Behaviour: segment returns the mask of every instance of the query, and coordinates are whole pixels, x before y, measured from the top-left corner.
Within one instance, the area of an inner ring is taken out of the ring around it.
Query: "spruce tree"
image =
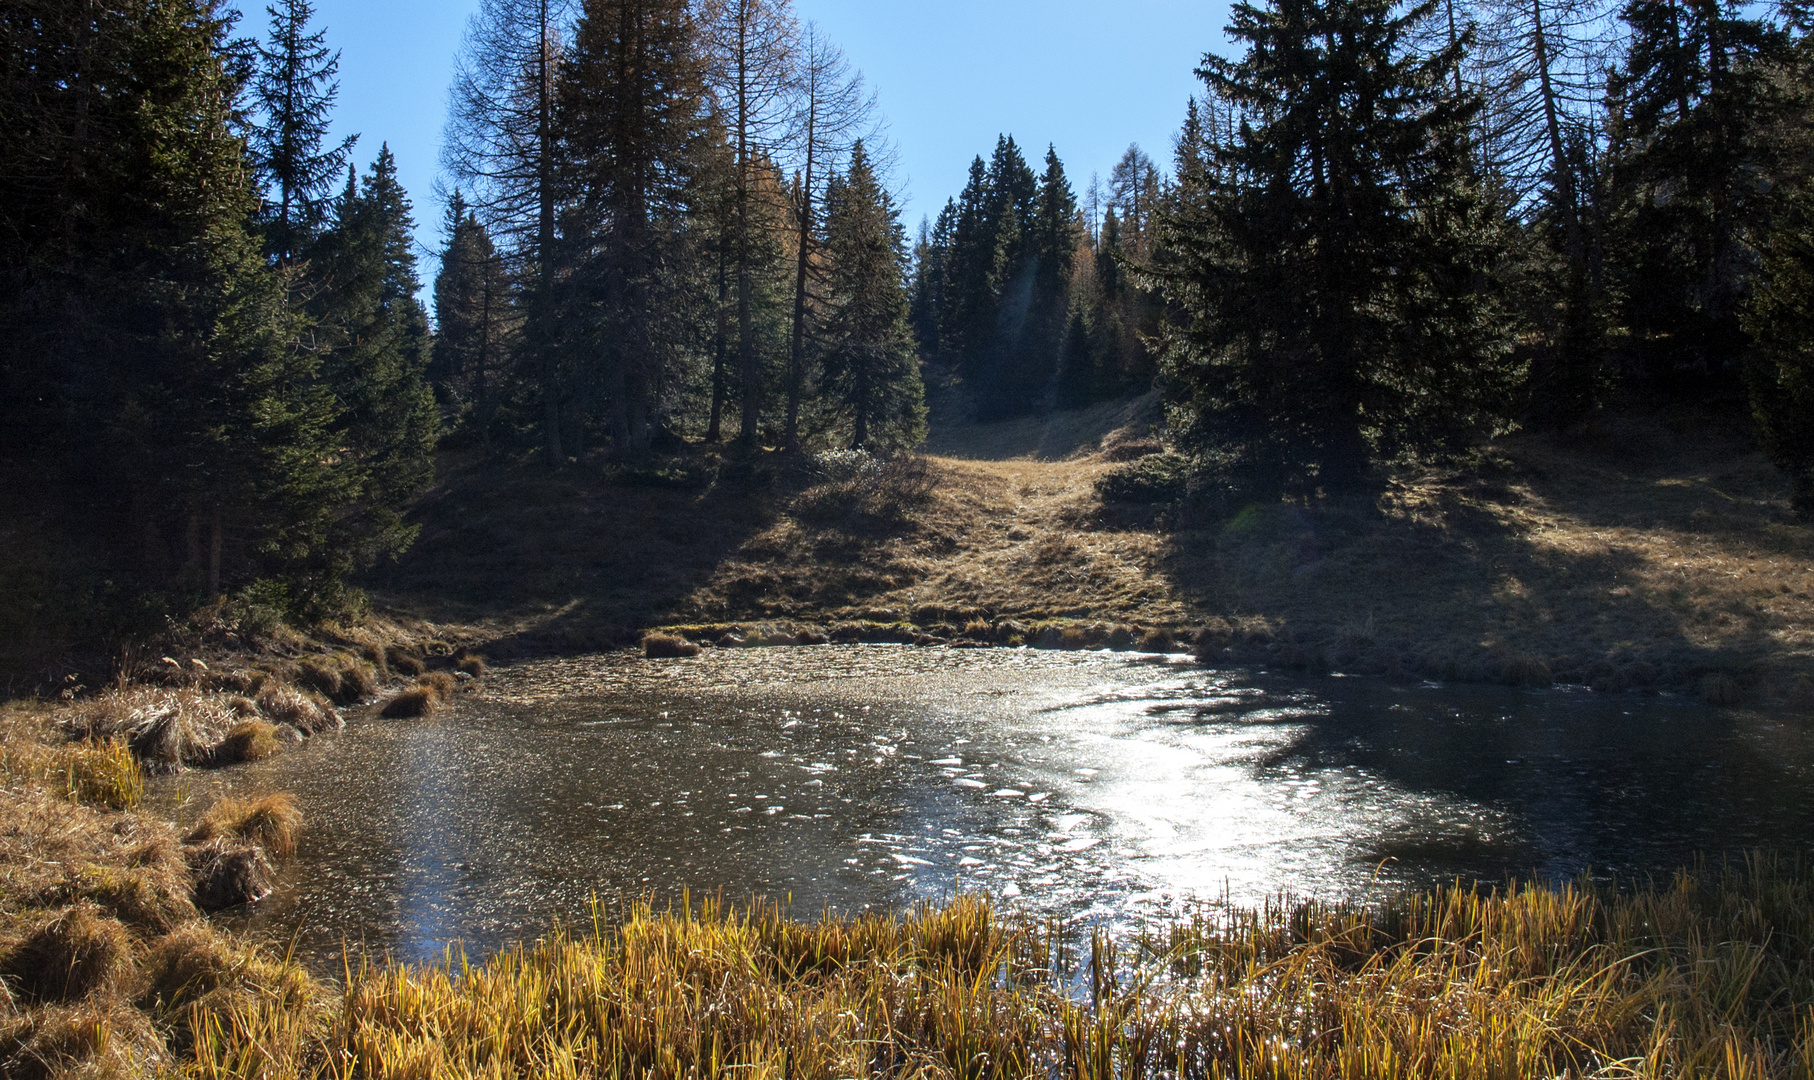
[[[294,345],[297,327],[248,227],[257,203],[236,124],[242,86],[228,62],[227,20],[201,0],[112,4],[97,24],[92,5],[56,0],[31,0],[0,11],[0,281],[0,434],[9,464],[34,470],[33,507],[47,534],[84,538],[69,577],[84,569],[165,596],[219,592],[314,555],[348,495],[330,436],[334,402],[316,383],[314,357]]]
[[[916,447],[925,435],[924,391],[909,323],[904,275],[906,257],[904,234],[891,196],[876,177],[862,142],[854,146],[847,172],[834,178],[826,199],[826,248],[830,263],[828,291],[831,312],[827,322],[823,365],[826,387],[848,416],[852,449],[901,450]]]
[[[426,314],[419,300],[410,202],[398,181],[394,157],[385,145],[361,184],[349,173],[347,189],[337,203],[331,230],[318,247],[317,270],[328,285],[312,302],[324,343],[323,379],[341,407],[336,431],[344,462],[358,487],[357,503],[335,524],[333,555],[341,570],[357,569],[402,552],[417,531],[402,520],[401,505],[432,481],[432,454],[438,433],[438,414],[427,377],[430,342]]]
[[[565,231],[574,270],[562,308],[568,313],[566,343],[608,404],[610,432],[619,453],[648,447],[665,385],[679,355],[696,335],[695,319],[706,285],[690,225],[697,176],[704,165],[709,124],[701,50],[685,0],[586,0],[561,85],[560,128],[568,159],[563,182],[572,202]]]
[[[1623,111],[1615,131],[1613,180],[1619,202],[1611,257],[1624,299],[1622,314],[1637,369],[1652,390],[1736,399],[1740,391],[1739,368],[1746,341],[1739,320],[1762,232],[1767,229],[1770,186],[1782,180],[1783,147],[1774,135],[1795,125],[1784,122],[1788,106],[1778,74],[1788,55],[1788,37],[1762,20],[1715,0],[1632,0],[1623,13],[1632,35],[1626,59],[1611,88]]]
[[[456,188],[449,203],[444,230],[445,240],[433,293],[436,330],[433,341],[430,380],[445,409],[488,441],[515,328],[509,281],[502,259],[486,230]]]
[[[1790,198],[1764,248],[1757,290],[1744,317],[1744,327],[1755,344],[1748,369],[1750,401],[1762,446],[1770,460],[1790,478],[1792,507],[1802,519],[1814,518],[1814,184],[1804,183]]]
[[[1161,242],[1172,254],[1167,265],[1153,269],[1189,323],[1174,342],[1168,368],[1189,394],[1183,433],[1214,459],[1232,464],[1233,480],[1258,492],[1301,485],[1343,490],[1362,482],[1374,461],[1400,452],[1446,448],[1496,424],[1514,376],[1494,291],[1505,238],[1479,187],[1467,134],[1479,102],[1454,88],[1458,48],[1422,56],[1407,49],[1409,31],[1434,10],[1429,2],[1395,15],[1390,0],[1270,0],[1236,5],[1231,31],[1249,47],[1238,62],[1206,57],[1201,73],[1212,92],[1248,117],[1201,196],[1178,200],[1159,220]]]
[[[322,201],[330,185],[343,168],[356,135],[333,146],[324,146],[338,89],[339,53],[326,45],[326,30],[308,31],[314,13],[308,0],[278,0],[277,5],[266,9],[270,19],[269,40],[257,46],[258,68],[250,97],[258,118],[249,132],[248,148],[260,181],[275,191],[268,194],[260,215],[267,234],[267,248],[279,262],[287,262],[305,248],[322,215]]]

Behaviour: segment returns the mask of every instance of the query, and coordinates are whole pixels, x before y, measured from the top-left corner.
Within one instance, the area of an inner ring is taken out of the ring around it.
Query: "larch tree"
[[[755,444],[761,412],[763,382],[755,322],[757,265],[763,240],[755,234],[766,220],[761,208],[755,205],[761,194],[760,172],[783,159],[796,90],[798,31],[789,0],[710,0],[702,6],[703,29],[711,60],[707,68],[708,82],[721,122],[734,153],[729,251],[735,298],[737,361],[741,384],[740,441]]]
[[[838,167],[857,140],[876,138],[875,98],[865,91],[861,74],[853,71],[842,51],[825,37],[816,24],[808,23],[799,41],[796,112],[788,141],[800,166],[792,205],[795,221],[793,294],[786,384],[785,449],[798,452],[800,409],[807,382],[811,304],[810,287],[818,235],[818,207],[823,179]]]
[[[555,350],[555,316],[557,184],[562,155],[555,126],[556,84],[573,0],[483,0],[468,25],[451,86],[441,165],[463,188],[475,214],[509,255],[517,285],[526,294],[522,341],[533,376],[530,381],[539,403],[543,442],[552,465],[566,460],[560,420],[565,389]]]

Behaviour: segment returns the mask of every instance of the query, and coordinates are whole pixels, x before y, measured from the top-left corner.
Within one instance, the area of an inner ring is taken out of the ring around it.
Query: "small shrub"
[[[1129,462],[1164,453],[1166,448],[1162,442],[1154,438],[1131,437],[1116,438],[1110,435],[1104,439],[1100,445],[1102,454],[1107,460],[1117,462]]]
[[[102,742],[79,745],[69,755],[66,770],[66,792],[71,801],[123,811],[137,806],[143,799],[145,784],[143,772],[129,746],[122,740],[114,738]]]
[[[131,938],[123,926],[91,903],[78,903],[59,911],[35,927],[17,947],[0,960],[0,972],[29,998],[44,1001],[72,1001],[119,987],[134,971]]]
[[[699,655],[700,647],[684,638],[668,634],[655,633],[645,636],[642,643],[645,659],[662,659],[692,657]]]
[[[391,646],[384,651],[389,668],[402,675],[413,678],[422,675],[427,669],[422,660],[408,651],[398,646]]]
[[[481,656],[463,651],[453,659],[455,670],[462,672],[476,679],[484,677],[488,671],[488,664]]]
[[[280,858],[285,858],[293,854],[302,828],[302,815],[293,798],[286,794],[276,794],[254,801],[225,798],[213,806],[184,840],[188,845],[204,845],[221,838],[242,840],[254,844]]]
[[[281,749],[277,729],[270,723],[259,720],[252,720],[237,725],[215,749],[212,763],[221,766],[261,761],[275,755]]]
[[[1550,668],[1543,662],[1527,656],[1513,656],[1503,661],[1500,672],[1500,680],[1508,686],[1535,688],[1546,688],[1554,684]]]
[[[441,696],[432,688],[419,685],[394,696],[384,704],[380,714],[384,718],[393,719],[418,718],[430,716],[439,709],[442,702]]]
[[[899,520],[930,497],[937,484],[938,473],[924,456],[903,454],[884,461],[863,451],[831,451],[815,456],[815,471],[821,481],[798,495],[790,510],[802,520],[829,522],[867,517],[883,520]]]
[[[1106,472],[1095,483],[1096,494],[1102,501],[1143,504],[1167,503],[1177,501],[1186,493],[1189,476],[1189,460],[1180,455],[1165,453],[1145,457]]]
[[[1138,641],[1138,632],[1135,628],[1127,626],[1116,626],[1107,638],[1106,643],[1109,648],[1118,651],[1133,651]]]
[[[458,680],[454,675],[443,671],[425,673],[417,681],[416,687],[432,693],[438,701],[444,703],[452,700],[458,689]]]

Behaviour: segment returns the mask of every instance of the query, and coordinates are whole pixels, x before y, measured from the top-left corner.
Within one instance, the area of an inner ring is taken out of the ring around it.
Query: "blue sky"
[[[903,194],[903,220],[911,231],[961,188],[971,159],[992,149],[998,132],[1012,133],[1036,165],[1048,142],[1055,143],[1080,196],[1093,170],[1105,175],[1130,142],[1139,142],[1155,159],[1165,163],[1188,97],[1198,87],[1192,71],[1204,51],[1224,51],[1228,4],[1218,0],[795,0],[800,18],[816,21],[846,52],[877,92],[897,150],[896,186]],[[362,135],[355,153],[363,169],[385,141],[397,156],[402,180],[414,199],[421,241],[433,247],[441,211],[433,194],[451,63],[476,0],[317,0],[317,20],[343,55],[336,131]],[[241,3],[250,13],[239,32],[264,32],[263,4]]]

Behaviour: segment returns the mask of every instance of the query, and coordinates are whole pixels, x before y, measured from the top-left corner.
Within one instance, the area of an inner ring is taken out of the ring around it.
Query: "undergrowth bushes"
[[[814,456],[811,470],[815,482],[796,497],[789,510],[801,520],[823,523],[854,520],[865,517],[881,521],[898,521],[926,502],[938,484],[937,470],[924,456],[905,454],[882,460],[863,451],[829,451]]]

